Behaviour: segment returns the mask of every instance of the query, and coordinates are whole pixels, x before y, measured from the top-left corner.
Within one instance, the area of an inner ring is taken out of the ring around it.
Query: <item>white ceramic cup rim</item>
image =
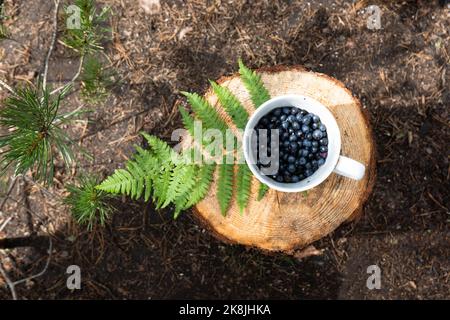
[[[341,139],[339,127],[332,113],[321,103],[307,96],[290,94],[292,95],[286,95],[278,96],[267,101],[260,106],[252,115],[246,125],[243,137],[243,149],[245,159],[250,169],[257,179],[271,188],[283,192],[301,192],[313,188],[321,183],[332,173],[336,166],[340,156],[341,146]],[[253,130],[258,123],[260,119],[274,109],[280,107],[296,107],[305,110],[318,116],[327,129],[328,147],[328,154],[324,164],[317,169],[312,175],[296,183],[280,183],[265,175],[263,175],[257,167],[252,152],[249,152],[250,142]]]

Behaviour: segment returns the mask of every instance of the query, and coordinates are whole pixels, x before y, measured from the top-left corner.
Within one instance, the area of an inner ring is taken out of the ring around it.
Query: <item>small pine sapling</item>
[[[80,111],[65,113],[59,113],[60,103],[71,87],[67,86],[55,97],[50,95],[48,88],[34,88],[30,86],[18,89],[15,93],[6,99],[3,107],[0,111],[0,125],[7,129],[7,133],[0,137],[0,161],[2,165],[0,171],[2,175],[9,167],[13,167],[15,174],[25,174],[29,169],[36,180],[52,184],[54,169],[54,157],[59,154],[67,167],[74,162],[72,147],[72,142],[62,127],[73,120],[84,111]]]
[[[72,216],[78,224],[86,226],[88,230],[92,230],[95,225],[99,224],[100,226],[104,226],[114,209],[109,205],[107,201],[110,197],[110,195],[96,188],[99,182],[98,178],[91,176],[84,176],[79,179],[78,184],[69,184],[66,188],[69,193],[64,200],[64,203],[69,206]]]

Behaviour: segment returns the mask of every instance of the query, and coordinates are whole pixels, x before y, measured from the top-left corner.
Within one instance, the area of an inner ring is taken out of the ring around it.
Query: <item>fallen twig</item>
[[[17,294],[15,289],[16,285],[23,283],[41,276],[46,272],[50,263],[52,255],[53,245],[52,240],[49,236],[49,240],[48,257],[46,263],[42,271],[29,277],[24,278],[13,282],[9,277],[7,273],[4,269],[1,263],[0,264],[0,272],[4,279],[11,292],[11,293],[13,300],[17,300]]]

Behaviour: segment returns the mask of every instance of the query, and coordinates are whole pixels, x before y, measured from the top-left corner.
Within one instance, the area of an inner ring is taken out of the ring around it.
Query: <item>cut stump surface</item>
[[[287,94],[300,94],[314,98],[329,108],[335,117],[341,130],[342,146],[341,154],[356,160],[366,165],[366,173],[363,179],[359,181],[352,180],[333,173],[321,184],[305,193],[285,193],[270,189],[262,200],[256,201],[259,182],[253,177],[251,198],[245,210],[241,214],[234,199],[226,217],[222,217],[216,194],[216,180],[212,184],[209,194],[194,208],[194,212],[216,236],[225,241],[259,248],[268,251],[281,251],[292,253],[327,235],[344,222],[352,220],[359,216],[360,212],[372,189],[375,178],[375,150],[370,125],[360,103],[342,83],[326,75],[308,71],[301,67],[274,67],[258,70],[265,85],[272,97]],[[245,88],[238,75],[221,78],[218,82],[232,91],[251,115],[255,109]],[[210,89],[204,96],[219,112],[231,127],[235,128],[230,119],[217,101],[216,97]]]

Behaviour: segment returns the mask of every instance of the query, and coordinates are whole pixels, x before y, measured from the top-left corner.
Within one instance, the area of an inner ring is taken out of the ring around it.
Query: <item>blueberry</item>
[[[299,177],[300,181],[301,180],[305,179],[305,175],[304,174],[300,174]]]
[[[310,131],[310,127],[307,125],[303,125],[302,128],[302,132],[306,133]]]
[[[281,136],[282,139],[288,139],[289,137],[289,133],[287,132],[283,132]]]
[[[301,155],[299,151],[299,155],[304,156],[302,157],[307,157],[309,155],[309,151],[306,149],[301,149],[300,152],[301,150]]]
[[[304,171],[306,172],[304,173],[306,177],[308,177],[312,175],[313,174],[312,170],[308,169]]]
[[[284,182],[289,182],[287,183],[291,182],[291,177],[288,175],[284,175],[283,179],[284,177]]]
[[[288,163],[294,163],[296,159],[295,158],[294,156],[289,156],[288,159]]]
[[[320,120],[320,118],[316,115],[312,115],[312,120],[314,123],[318,123]]]
[[[287,168],[287,169],[290,173],[294,173],[296,170],[295,165],[293,164],[289,164]]]
[[[283,109],[282,107],[282,112],[287,115],[291,114],[290,113],[290,108],[288,107],[284,107]]]
[[[297,121],[302,121],[303,115],[300,111],[299,113],[297,113],[296,117]]]
[[[309,153],[307,158],[311,160],[312,159],[314,158],[314,154],[313,153]]]
[[[313,128],[311,129],[315,129],[314,130],[319,128],[319,124],[317,123],[312,123],[311,127]]]
[[[279,119],[281,119],[279,120],[283,122],[286,121],[287,117],[288,116],[284,114],[282,115],[281,115]]]
[[[322,145],[326,145],[324,146],[328,145],[328,139],[326,138],[322,138],[324,139],[320,139],[319,143]]]
[[[292,122],[292,128],[295,130],[299,130],[301,128],[300,124],[296,121]]]
[[[289,156],[289,154],[284,154],[283,156],[283,160],[287,161],[287,160]]]
[[[298,161],[299,164],[301,165],[305,165],[307,161],[306,158],[302,157],[300,157]]]
[[[271,122],[274,123],[278,121],[278,118],[274,116],[273,115],[270,119]]]
[[[311,121],[311,116],[309,115],[307,115],[302,118],[302,123],[305,125],[309,125]]]
[[[327,146],[320,146],[320,152],[323,153],[327,152],[328,150]]]
[[[264,126],[268,125],[269,123],[269,119],[266,117],[262,117],[261,120],[258,121]]]
[[[305,165],[306,170],[307,169],[311,169],[312,167],[312,166],[311,162],[307,162]]]
[[[325,132],[326,130],[326,129],[325,125],[321,124],[320,123],[319,129],[320,131]]]
[[[279,182],[283,182],[284,181],[283,176],[279,175],[276,176],[276,181]]]
[[[295,183],[299,182],[300,180],[299,176],[295,175],[293,176],[292,177],[292,182]]]
[[[322,139],[323,135],[322,131],[318,130],[314,130],[312,134],[312,135],[315,140],[319,140]]]
[[[290,143],[290,147],[291,151],[295,153],[298,150],[299,146],[297,142],[293,141],[291,142]]]
[[[290,146],[289,145],[289,140],[284,140],[283,142],[283,146],[286,147]]]
[[[310,140],[306,139],[302,141],[302,143],[304,147],[310,147],[312,146],[312,142]]]
[[[289,140],[290,142],[297,141],[297,136],[295,134],[291,134],[289,138]]]
[[[310,151],[311,149],[311,153],[315,154],[316,153],[318,152],[318,148],[316,147],[311,147]]]
[[[305,138],[308,140],[312,140],[313,139],[312,135],[313,134],[309,132],[309,133],[306,134]]]
[[[302,146],[302,140],[298,140],[297,143],[299,148],[300,147]]]
[[[291,122],[291,123],[296,121],[296,117],[293,115],[289,115],[287,119],[287,121]]]
[[[289,128],[289,123],[286,121],[285,121],[281,123],[282,128],[286,130]]]
[[[278,108],[274,110],[273,113],[275,116],[279,117],[281,114],[281,110],[282,109]]]
[[[319,143],[316,141],[312,141],[312,146],[318,148],[319,147]]]
[[[296,131],[296,134],[298,138],[302,138],[303,136],[303,132],[301,130],[297,130],[299,131]]]
[[[324,159],[328,158],[327,157],[327,152],[323,152],[325,153],[320,153],[320,156]]]
[[[323,159],[319,159],[317,162],[319,166],[322,166],[325,162],[325,160]]]
[[[296,114],[299,112],[299,109],[295,107],[292,107],[291,112],[291,114],[295,115]]]
[[[289,134],[293,134],[295,131],[291,128],[288,129]]]

